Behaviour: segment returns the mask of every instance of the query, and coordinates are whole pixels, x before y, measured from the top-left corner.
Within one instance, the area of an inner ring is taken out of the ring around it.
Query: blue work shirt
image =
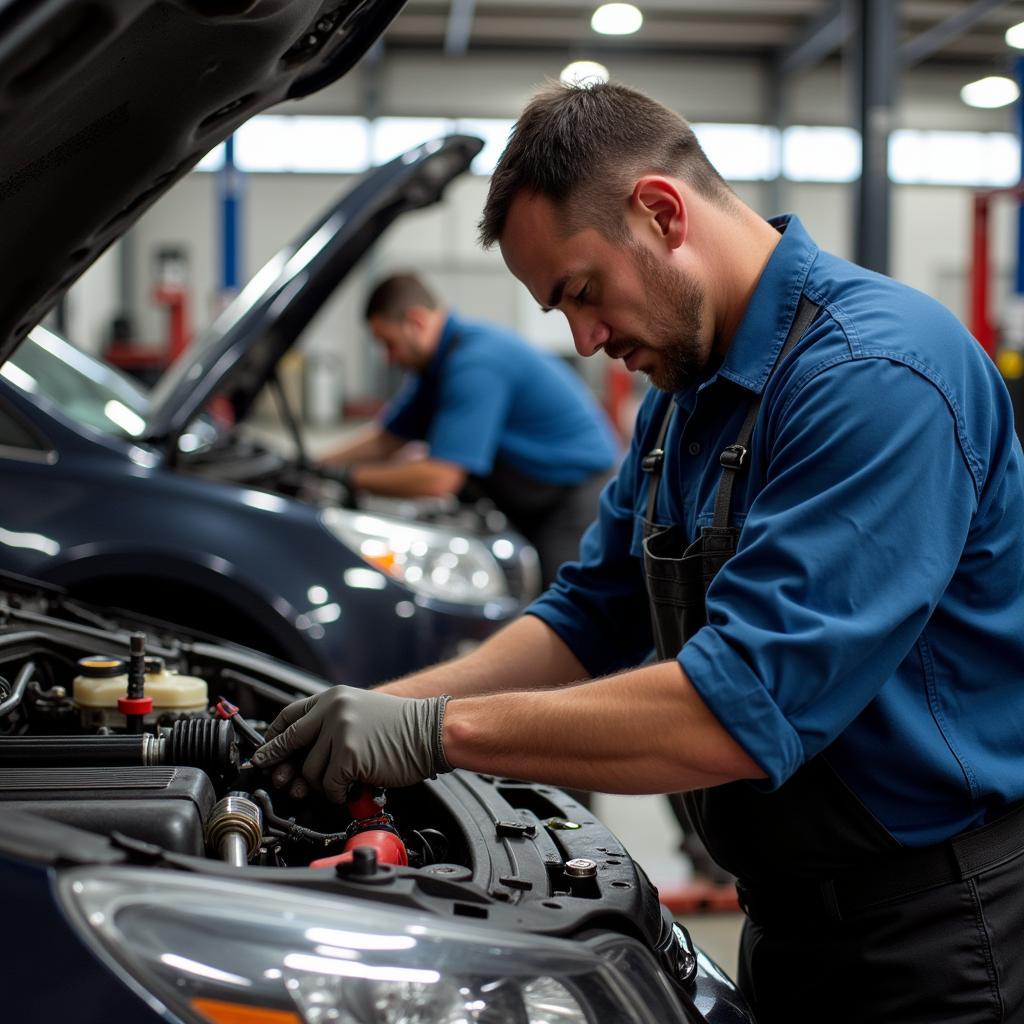
[[[677,658],[712,713],[769,776],[764,788],[776,788],[821,750],[870,811],[904,844],[926,846],[990,819],[1024,795],[1024,468],[1008,393],[989,357],[950,312],[926,295],[819,250],[796,217],[772,222],[782,233],[722,363],[681,393],[649,392],[639,412],[634,441],[617,477],[603,492],[599,519],[582,539],[581,562],[565,565],[554,586],[527,610],[549,623],[594,676],[638,665],[653,647],[640,549],[648,485],[640,460],[653,446],[669,401],[675,401],[655,519],[680,526],[691,539],[712,522],[722,449],[734,440],[752,400],[763,392],[746,471],[735,484],[732,525],[742,526],[737,552],[714,579],[707,593],[708,623],[683,646]],[[768,380],[803,293],[822,308],[808,331]]]
[[[619,448],[610,423],[578,374],[558,358],[537,350],[511,332],[491,324],[466,319],[451,313],[447,317],[436,353],[423,371],[412,378],[384,413],[382,427],[401,438],[426,440],[432,457],[457,464],[473,475],[487,477],[499,459],[527,477],[546,483],[572,485],[614,466]]]

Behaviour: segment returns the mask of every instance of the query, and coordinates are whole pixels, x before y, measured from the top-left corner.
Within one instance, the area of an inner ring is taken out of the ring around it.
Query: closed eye
[[[556,286],[547,304],[541,304],[540,309],[542,313],[547,313],[551,312],[559,306],[563,299],[564,289],[565,283],[568,278],[563,278]],[[589,280],[583,286],[575,295],[564,296],[577,303],[582,303],[587,301],[589,297],[591,289]]]

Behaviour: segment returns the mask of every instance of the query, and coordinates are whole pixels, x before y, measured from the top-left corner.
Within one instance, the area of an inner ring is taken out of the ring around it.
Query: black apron
[[[746,780],[683,794],[688,817],[714,860],[736,877],[740,901],[745,913],[739,982],[762,1024],[908,1022],[1024,1021],[1024,969],[1016,969],[1016,951],[1024,931],[1024,809],[947,842],[924,850],[906,848],[878,821],[829,765],[827,750],[808,761],[776,791]],[[649,476],[643,550],[651,618],[658,657],[671,659],[707,621],[706,592],[716,573],[736,551],[741,529],[730,525],[733,484],[745,469],[761,397],[753,401],[736,441],[721,453],[722,475],[712,521],[689,546],[678,528],[654,522],[667,431],[675,407],[670,399],[656,445],[642,462]],[[804,296],[772,372],[798,342],[819,310]]]

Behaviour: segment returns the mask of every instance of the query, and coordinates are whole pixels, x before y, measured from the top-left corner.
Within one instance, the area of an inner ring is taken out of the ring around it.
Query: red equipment
[[[156,377],[184,352],[189,343],[191,335],[187,289],[182,284],[166,283],[157,286],[153,293],[154,301],[167,309],[167,336],[164,345],[142,345],[130,340],[113,342],[106,349],[104,357],[107,362],[124,370],[141,375],[148,373]]]
[[[969,325],[972,332],[990,357],[995,358],[997,342],[997,331],[989,313],[991,272],[989,252],[990,208],[994,198],[1009,196],[1024,204],[1024,181],[1011,188],[985,190],[975,193],[973,205],[972,248],[969,301],[970,318]]]

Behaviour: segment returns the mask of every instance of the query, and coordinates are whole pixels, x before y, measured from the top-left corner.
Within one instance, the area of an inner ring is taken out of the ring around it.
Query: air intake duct
[[[0,738],[0,767],[67,767],[167,765],[197,767],[214,774],[227,774],[238,769],[239,756],[233,728],[228,721],[214,719],[176,721],[170,730],[162,730],[159,736],[146,733],[139,735],[83,735]]]

